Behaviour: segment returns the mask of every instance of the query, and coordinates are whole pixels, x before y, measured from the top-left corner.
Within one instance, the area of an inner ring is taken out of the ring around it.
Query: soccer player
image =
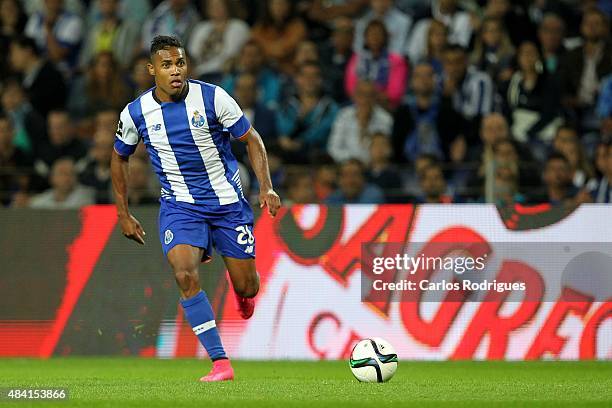
[[[265,147],[259,134],[250,124],[235,101],[220,87],[187,78],[187,60],[183,46],[175,37],[157,36],[152,40],[148,70],[155,80],[155,86],[127,105],[121,113],[111,163],[112,182],[119,219],[123,235],[141,244],[145,243],[145,233],[140,223],[129,211],[127,197],[128,159],[142,139],[161,184],[159,235],[163,250],[172,268],[182,297],[180,301],[187,319],[213,362],[212,371],[199,380],[204,382],[233,380],[234,372],[222,345],[211,306],[200,286],[198,273],[199,263],[210,261],[214,247],[222,256],[231,278],[241,316],[247,320],[254,312],[254,298],[259,288],[259,277],[255,268],[255,240],[252,232],[253,222],[252,211],[242,192],[237,162],[231,151],[230,138],[245,142],[251,164],[260,184],[260,208],[266,207],[270,215],[275,216],[281,204],[271,182]]]

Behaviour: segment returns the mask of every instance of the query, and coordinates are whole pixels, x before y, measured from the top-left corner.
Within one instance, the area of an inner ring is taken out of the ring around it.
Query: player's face
[[[187,66],[185,51],[181,48],[171,47],[171,48],[160,50],[152,56],[152,61],[148,65],[149,73],[155,77],[155,83],[161,94],[160,96],[166,96],[172,99],[181,94],[186,82]]]

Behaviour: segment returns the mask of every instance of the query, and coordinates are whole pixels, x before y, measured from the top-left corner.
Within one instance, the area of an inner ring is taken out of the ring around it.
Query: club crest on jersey
[[[168,229],[168,230],[165,231],[164,237],[164,241],[167,246],[173,239],[173,235],[172,231]]]
[[[195,110],[192,117],[191,121],[192,125],[196,128],[200,128],[201,127],[205,124],[205,120],[203,116],[196,110]]]

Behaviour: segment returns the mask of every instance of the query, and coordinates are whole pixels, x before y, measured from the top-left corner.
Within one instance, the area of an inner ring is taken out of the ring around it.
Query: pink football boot
[[[244,320],[248,319],[252,316],[254,312],[255,304],[254,298],[247,298],[241,297],[235,294],[236,301],[237,303],[238,311],[240,315]]]
[[[198,381],[202,382],[232,381],[234,378],[234,372],[229,359],[222,359],[213,361],[213,366],[210,372]]]

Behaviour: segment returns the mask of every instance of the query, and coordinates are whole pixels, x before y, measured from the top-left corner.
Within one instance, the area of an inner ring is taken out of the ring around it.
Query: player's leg
[[[216,325],[213,310],[205,294],[201,289],[199,278],[199,264],[212,252],[212,238],[207,224],[203,219],[172,204],[162,201],[160,208],[159,225],[159,234],[163,251],[171,266],[182,297],[180,302],[186,317],[196,335],[213,361],[213,369],[210,374],[202,379],[206,381],[226,380],[233,378],[233,371],[224,351]]]
[[[259,276],[256,271],[255,260],[254,258],[241,259],[227,256],[223,256],[223,259],[228,271],[234,290],[238,296],[245,298],[252,298],[256,296],[259,290]]]
[[[217,251],[222,255],[233,285],[240,315],[245,319],[251,318],[255,304],[254,299],[259,289],[259,277],[256,271],[255,262],[255,238],[253,232],[253,215],[247,201],[228,206],[219,216],[208,218],[213,243]]]
[[[199,279],[199,265],[204,254],[204,250],[187,244],[178,244],[171,249],[166,256],[173,270],[176,281],[182,296],[181,302],[186,318],[189,322],[194,332],[207,351],[213,363],[213,368],[209,374],[201,379],[201,381],[220,381],[233,379],[233,370],[223,348],[215,320],[214,313],[205,292],[201,290]]]
[[[254,298],[257,294],[259,290],[259,276],[256,270],[254,258],[242,259],[223,256],[224,261],[230,276],[236,297],[239,313],[243,319],[248,319],[253,315],[255,306]]]

